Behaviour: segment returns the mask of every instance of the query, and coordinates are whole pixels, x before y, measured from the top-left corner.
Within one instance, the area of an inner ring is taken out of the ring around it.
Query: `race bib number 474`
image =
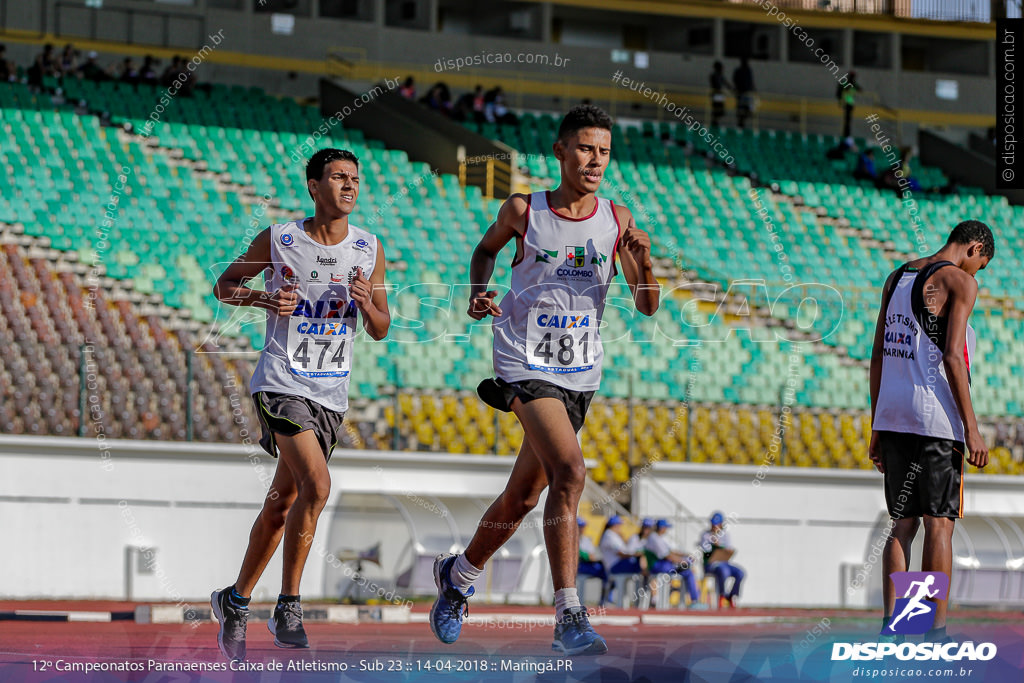
[[[354,338],[354,326],[350,319],[317,319],[294,317],[289,320],[288,343],[287,351],[291,371],[298,375],[308,377],[344,377],[348,375],[351,367],[352,346]]]
[[[568,373],[585,371],[593,368],[595,355],[599,342],[598,320],[594,309],[569,312],[565,311],[534,309],[529,314],[527,334],[527,365],[531,369],[554,373]]]

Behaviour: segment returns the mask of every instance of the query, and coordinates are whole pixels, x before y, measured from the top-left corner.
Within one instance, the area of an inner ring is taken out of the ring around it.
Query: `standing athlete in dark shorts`
[[[975,276],[995,255],[993,232],[982,222],[970,220],[956,225],[944,246],[933,255],[907,262],[889,276],[885,283],[875,333],[870,369],[872,431],[868,455],[883,475],[888,513],[895,522],[883,554],[883,600],[887,625],[897,596],[889,574],[908,571],[911,545],[923,518],[925,530],[922,571],[941,572],[952,577],[952,537],[955,521],[963,516],[963,465],[966,447],[967,462],[979,468],[988,463],[988,452],[979,432],[970,394],[970,369],[976,339],[968,319],[976,301],[978,286]],[[929,639],[945,638],[947,600],[935,600],[935,621]]]
[[[573,108],[562,120],[553,152],[560,163],[561,181],[555,191],[512,195],[500,209],[495,223],[486,231],[472,257],[469,315],[477,320],[493,315],[493,357],[497,379],[486,379],[478,388],[481,399],[496,409],[515,412],[526,434],[505,490],[485,513],[464,554],[439,556],[433,566],[438,595],[430,614],[430,628],[441,641],[450,644],[458,638],[467,601],[485,563],[511,536],[547,486],[544,534],[555,592],[556,622],[553,649],[568,654],[599,654],[608,650],[605,642],[590,626],[586,608],[580,604],[575,585],[578,557],[577,507],[585,484],[585,464],[577,436],[594,393],[599,388],[603,353],[599,330],[608,288],[616,272],[616,256],[639,312],[652,316],[659,306],[659,286],[652,272],[649,236],[635,225],[630,211],[596,195],[610,158],[612,121],[605,112],[588,104]],[[511,289],[498,306],[488,286],[497,254],[512,240],[517,244],[512,266]]]
[[[349,377],[359,313],[368,336],[378,341],[386,335],[390,324],[385,285],[385,255],[376,236],[349,223],[359,192],[358,160],[351,152],[327,148],[312,155],[306,166],[307,187],[315,206],[314,216],[270,227],[256,236],[247,252],[234,261],[221,275],[214,290],[218,299],[228,304],[257,306],[268,310],[266,341],[250,385],[263,431],[261,445],[273,456],[281,455],[270,490],[250,534],[248,547],[235,584],[211,594],[213,611],[220,624],[218,644],[225,657],[238,661],[245,658],[245,636],[251,592],[284,536],[282,590],[268,626],[279,648],[309,648],[303,625],[299,594],[300,579],[319,517],[332,490],[327,462],[339,438],[348,402]],[[266,272],[266,293],[248,288],[245,282]]]

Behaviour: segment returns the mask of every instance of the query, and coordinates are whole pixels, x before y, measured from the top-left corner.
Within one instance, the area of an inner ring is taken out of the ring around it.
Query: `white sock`
[[[555,603],[556,619],[561,617],[566,609],[580,607],[581,605],[578,595],[577,588],[572,587],[556,590],[554,594]]]
[[[482,568],[478,568],[474,566],[466,559],[464,554],[459,554],[452,566],[449,577],[452,583],[460,592],[465,593],[482,572]]]

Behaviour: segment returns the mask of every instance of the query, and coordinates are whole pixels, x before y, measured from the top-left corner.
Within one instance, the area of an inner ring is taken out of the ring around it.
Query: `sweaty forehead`
[[[611,132],[605,129],[596,127],[589,127],[578,130],[574,136],[576,145],[589,145],[601,148],[610,148],[611,144]]]
[[[358,176],[358,167],[351,161],[338,159],[327,163],[324,168],[324,174],[329,175],[335,173],[343,173],[350,176]]]

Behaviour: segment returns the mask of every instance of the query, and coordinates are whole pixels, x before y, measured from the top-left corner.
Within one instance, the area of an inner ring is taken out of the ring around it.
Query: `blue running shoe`
[[[587,609],[581,606],[564,610],[562,615],[556,622],[552,647],[554,651],[570,655],[583,654],[590,655],[604,654],[608,649],[606,641],[596,633],[590,624]]]
[[[463,618],[468,615],[468,598],[476,592],[472,585],[465,594],[451,583],[450,572],[457,556],[453,554],[443,554],[436,558],[433,567],[434,578],[438,591],[438,596],[431,609],[429,622],[433,634],[442,642],[448,644],[454,643],[459,638]]]

